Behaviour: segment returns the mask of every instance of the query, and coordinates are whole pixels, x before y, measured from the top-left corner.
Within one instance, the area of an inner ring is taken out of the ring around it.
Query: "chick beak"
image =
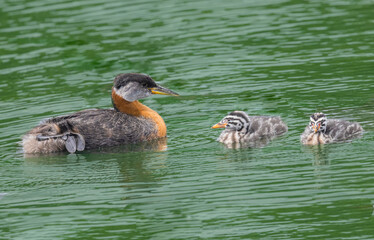
[[[227,124],[228,123],[218,123],[211,127],[212,129],[221,128],[225,128]]]
[[[178,96],[180,95],[175,92],[169,89],[163,87],[159,85],[158,85],[155,87],[149,88],[149,89],[152,93],[153,94],[169,95],[174,96]]]
[[[320,125],[316,126],[318,125],[313,125],[313,129],[315,133],[317,133],[320,127]]]

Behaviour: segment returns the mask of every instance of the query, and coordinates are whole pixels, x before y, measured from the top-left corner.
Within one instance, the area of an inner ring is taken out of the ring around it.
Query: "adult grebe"
[[[111,96],[114,109],[93,109],[81,111],[68,115],[51,118],[44,121],[30,131],[23,137],[22,142],[24,153],[48,153],[68,150],[67,151],[72,153],[86,149],[93,149],[108,146],[114,146],[123,144],[132,143],[165,137],[167,131],[165,123],[161,116],[155,111],[139,102],[138,99],[145,98],[153,94],[157,94],[178,96],[178,94],[157,84],[150,76],[136,73],[119,74],[115,78]]]

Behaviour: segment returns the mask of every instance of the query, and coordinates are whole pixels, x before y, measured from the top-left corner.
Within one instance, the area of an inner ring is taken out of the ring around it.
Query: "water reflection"
[[[329,165],[330,163],[330,161],[328,157],[329,150],[329,146],[324,144],[320,144],[318,145],[312,145],[308,146],[304,146],[303,144],[302,149],[305,153],[312,154],[313,156],[313,165],[317,166],[322,165]]]
[[[121,199],[134,199],[147,194],[148,188],[157,186],[160,176],[164,176],[164,169],[166,169],[166,161],[168,156],[167,147],[167,138],[152,141],[107,148],[93,151],[87,151],[77,154],[73,154],[59,153],[39,156],[35,155],[27,155],[24,164],[25,167],[24,172],[27,176],[31,176],[39,181],[47,181],[51,178],[49,173],[54,173],[51,182],[57,181],[62,183],[71,181],[71,179],[75,179],[76,181],[83,182],[93,178],[106,182],[109,189],[115,189],[119,186],[125,190],[125,196]],[[132,191],[138,189],[135,193]],[[44,178],[41,174],[45,174]]]
[[[272,136],[270,137],[263,137],[259,139],[256,139],[256,141],[241,142],[227,143],[222,143],[223,145],[229,149],[239,149],[244,148],[242,149],[249,148],[261,148],[267,146],[271,141],[277,137],[278,136]]]
[[[157,185],[158,178],[163,175],[163,169],[166,169],[166,161],[168,156],[166,152],[149,152],[135,153],[131,152],[121,157],[117,158],[118,168],[121,177],[120,182],[122,182],[122,187],[126,188],[127,191],[132,189],[139,188],[148,188]]]
[[[251,148],[239,148],[235,150],[237,151],[229,151],[232,149],[224,147],[222,148],[224,148],[222,152],[217,153],[218,158],[222,160],[227,160],[235,162],[245,162],[254,160],[255,158],[251,152]]]
[[[91,150],[88,152],[93,153],[97,152],[104,153],[117,153],[138,152],[159,151],[166,151],[167,149],[167,139],[166,137],[164,138],[156,139],[149,141],[132,144],[127,144],[118,146],[108,147],[102,148],[98,150]]]

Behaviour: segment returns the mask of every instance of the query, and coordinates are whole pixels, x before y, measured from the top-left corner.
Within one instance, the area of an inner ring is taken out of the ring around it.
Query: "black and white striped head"
[[[232,131],[247,132],[250,125],[250,121],[249,117],[245,112],[241,111],[233,111],[223,118],[219,123],[215,124],[212,128],[224,128],[227,130]]]
[[[178,94],[170,90],[159,85],[149,76],[144,74],[134,73],[123,73],[125,74],[120,74],[116,76],[114,80],[113,91],[114,93],[127,101],[132,102],[136,100],[148,97],[153,94],[157,94],[178,96]]]
[[[326,130],[327,119],[325,115],[325,114],[321,113],[315,113],[310,116],[310,121],[309,128],[316,133],[319,132],[320,132],[324,133]]]

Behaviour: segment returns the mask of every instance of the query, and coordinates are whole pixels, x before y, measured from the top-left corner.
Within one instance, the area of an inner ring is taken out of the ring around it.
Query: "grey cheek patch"
[[[130,82],[124,87],[119,88],[121,89],[115,89],[115,92],[127,101],[132,102],[137,100],[140,99],[148,97],[153,94],[149,91],[149,90],[141,86],[140,85],[139,83],[135,82]]]

